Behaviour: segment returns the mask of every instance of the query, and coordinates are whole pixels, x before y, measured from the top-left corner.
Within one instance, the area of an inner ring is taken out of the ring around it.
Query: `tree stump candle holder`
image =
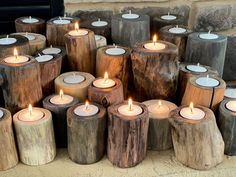
[[[216,124],[214,113],[209,109],[205,107],[199,106],[195,108],[187,108],[186,106],[182,106],[170,112],[170,119],[169,119],[172,129],[172,137],[175,155],[178,161],[179,161],[186,166],[192,168],[199,170],[206,170],[211,168],[217,165],[223,161],[224,157],[224,143],[220,132]]]
[[[162,28],[161,28],[158,34],[159,34],[159,39],[165,41],[167,41],[176,45],[179,49],[180,62],[181,61],[183,61],[185,57],[186,46],[188,37],[188,35],[192,33],[192,29],[191,31],[187,26],[179,25],[168,25],[170,26],[166,26]]]
[[[59,95],[55,94],[54,94],[47,97],[43,100],[43,107],[48,110],[51,111],[52,115],[54,129],[56,145],[59,148],[66,148],[67,146],[67,118],[66,113],[67,115],[67,110],[71,107],[79,103],[78,99],[74,97],[67,95],[63,95],[63,93]]]
[[[236,82],[234,81],[229,81],[231,82],[226,82],[226,86],[227,84],[224,94],[224,100],[236,100]]]
[[[40,67],[41,81],[42,90],[44,97],[45,97],[49,95],[54,92],[54,80],[60,75],[61,71],[62,59],[61,55],[40,55],[40,54],[34,58],[39,62]]]
[[[99,35],[95,35],[96,47],[98,48],[103,47],[107,45],[107,39],[103,36]]]
[[[103,77],[105,72],[108,72],[110,77],[112,78],[116,78],[120,79],[123,85],[124,92],[124,96],[127,97],[128,90],[128,86],[130,65],[130,51],[128,48],[119,46],[113,46],[109,45],[109,46],[102,47],[97,50],[96,65],[96,77]]]
[[[148,130],[149,120],[147,107],[143,104],[136,102],[130,104],[130,100],[128,105],[126,101],[118,104],[112,105],[108,108],[108,134],[107,155],[108,159],[112,164],[121,168],[127,168],[132,167],[137,165],[143,161],[146,155]]]
[[[168,101],[162,100],[149,100],[142,103],[147,106],[149,113],[149,119],[148,140],[148,149],[153,150],[159,150],[157,151],[170,149],[173,145],[172,146],[171,127],[168,119],[172,119],[170,118],[169,113],[178,107],[175,104]]]
[[[96,43],[94,33],[93,31],[86,29],[76,29],[72,31],[71,31],[65,35],[65,41],[68,59],[68,62],[71,70],[79,71],[83,72],[87,72],[91,74],[95,74],[96,56]]]
[[[37,17],[33,17],[29,16],[30,17],[22,17],[18,18],[15,20],[15,24],[16,32],[23,32],[36,33],[45,35],[46,26],[45,22],[46,21],[42,19]]]
[[[226,52],[227,41],[227,37],[219,34],[214,34],[209,32],[207,33],[193,33],[189,35],[187,43],[185,60],[186,62],[195,63],[200,63],[204,65],[210,66],[218,71],[220,76],[222,76],[224,67],[225,56]]]
[[[19,110],[28,106],[28,104],[39,105],[42,98],[41,80],[40,75],[40,68],[39,64],[33,57],[24,55],[15,56],[11,56],[4,58],[0,59],[0,83],[3,93],[5,103],[5,107],[12,113],[19,111]]]
[[[226,83],[220,78],[216,76],[212,75],[211,76],[207,75],[202,75],[198,76],[194,76],[189,79],[187,83],[186,87],[182,100],[181,105],[189,105],[191,101],[197,105],[200,105],[211,109],[215,112],[217,110],[220,103],[223,100],[224,96],[224,92],[226,88]]]
[[[178,49],[175,45],[168,42],[162,41],[153,42],[149,41],[144,43],[140,43],[135,47],[131,53],[132,67],[133,74],[134,78],[134,84],[137,101],[145,101],[151,99],[159,99],[172,100],[175,98],[175,94],[177,89],[177,85],[179,70],[178,53]]]
[[[51,162],[55,157],[56,153],[56,149],[54,135],[53,127],[52,118],[51,112],[45,109],[35,107],[33,108],[26,108],[16,113],[13,117],[13,121],[16,133],[18,147],[20,159],[24,164],[35,166],[33,165],[42,165]]]
[[[123,101],[124,101],[123,87],[122,82],[118,79],[114,78],[109,80],[104,78],[98,78],[93,81],[93,84],[90,85],[88,89],[88,99],[93,102],[95,102],[102,105],[106,108],[110,106],[111,105],[119,103]],[[112,83],[111,85],[109,84]]]
[[[15,48],[16,48],[19,54],[23,54],[27,55],[30,54],[29,40],[25,37],[20,35],[0,35],[0,58],[6,57],[7,56],[13,54],[14,47]]]
[[[112,16],[111,26],[112,32],[112,40],[114,43],[128,47],[133,47],[136,43],[145,41],[150,39],[150,17],[147,15],[136,14],[132,14],[130,10],[130,12],[126,14],[119,14]]]
[[[106,116],[106,109],[102,106],[93,102],[89,105],[84,105],[84,103],[81,103],[68,109],[67,114],[67,118],[68,140],[68,151],[70,159],[75,162],[81,164],[90,164],[94,163],[98,161],[103,157],[105,149]]]
[[[95,79],[94,76],[88,73],[80,72],[66,72],[68,73],[64,73],[57,77],[54,82],[55,84],[55,92],[58,93],[59,93],[60,90],[63,90],[64,93],[75,97],[79,99],[79,101],[83,101],[82,102],[86,100],[88,95],[88,89],[90,85],[93,81]]]
[[[177,90],[178,96],[178,101],[180,104],[183,97],[186,87],[187,83],[191,77],[195,76],[204,75],[212,75],[217,76],[219,75],[217,71],[214,69],[210,67],[205,65],[195,64],[186,63],[184,62],[185,63],[180,63],[179,71],[178,88],[178,92]]]
[[[64,35],[70,31],[74,29],[75,25],[75,24],[79,22],[79,19],[75,17],[72,18],[57,17],[53,18],[48,21],[47,20],[46,33],[47,38],[48,46],[52,45],[53,46],[65,46],[65,42]]]
[[[15,143],[12,125],[12,118],[11,113],[7,110],[3,108],[0,108],[0,141],[1,145],[0,152],[0,171],[2,171],[7,170],[16,166],[18,162],[18,157]]]

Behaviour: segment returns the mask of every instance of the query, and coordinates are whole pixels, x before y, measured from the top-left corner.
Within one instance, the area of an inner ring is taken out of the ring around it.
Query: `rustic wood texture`
[[[112,16],[111,27],[112,25],[112,37],[113,43],[121,45],[128,47],[133,47],[136,43],[143,42],[150,39],[150,19],[148,15],[140,15],[139,18],[135,19],[126,19],[122,18],[122,14],[119,14]]]
[[[5,108],[6,108],[12,112],[10,113],[14,113],[26,107],[30,104],[35,105],[39,105],[40,102],[42,98],[42,94],[40,74],[40,67],[38,62],[32,57],[28,56],[29,60],[29,61],[24,63],[18,64],[10,64],[5,62],[3,58],[0,61],[0,84],[3,91],[3,94],[5,102]]]
[[[104,36],[98,35],[96,35],[100,38],[94,41],[96,41],[96,47],[99,48],[107,45],[107,40]],[[96,39],[96,38],[95,37],[95,39]]]
[[[226,88],[226,83],[220,78],[216,76],[210,76],[210,77],[218,80],[219,81],[219,85],[215,87],[209,87],[199,86],[196,82],[196,81],[199,77],[203,77],[203,75],[199,76],[195,76],[191,77],[187,83],[186,87],[182,100],[181,105],[188,105],[192,102],[197,105],[200,105],[211,109],[214,111],[216,111],[217,110],[220,103],[223,100],[224,96],[224,92]]]
[[[56,150],[54,134],[53,128],[52,117],[52,116],[49,110],[34,107],[33,109],[39,109],[44,112],[44,117],[41,119],[37,121],[23,121],[19,120],[19,116],[20,112],[16,113],[13,117],[13,121],[16,133],[18,147],[20,159],[22,163],[33,166],[36,165],[42,165],[51,162],[55,158],[56,154]]]
[[[30,54],[29,40],[25,37],[20,35],[9,35],[9,38],[15,38],[17,40],[16,43],[15,43],[8,45],[0,45],[0,58],[1,58],[5,57],[9,55],[13,55],[13,51],[15,47],[16,48],[18,52],[19,55],[25,54],[26,55]],[[0,39],[2,38],[6,38],[6,35],[0,35]]]
[[[53,124],[55,137],[56,145],[57,148],[66,148],[67,146],[67,110],[71,107],[79,103],[78,99],[74,97],[72,102],[71,102],[67,104],[59,104],[57,105],[50,102],[52,101],[50,101],[52,97],[56,96],[56,94],[54,94],[47,97],[43,100],[43,107],[48,110],[51,111],[52,115]]]
[[[75,23],[78,22],[79,24],[79,19],[75,17],[70,20],[72,22],[68,24],[62,24],[64,25],[58,24],[54,24],[53,21],[59,19],[59,17],[54,17],[56,18],[53,18],[48,21],[47,20],[46,30],[46,34],[48,45],[49,47],[50,45],[57,46],[65,46],[65,42],[64,35],[70,31],[75,29]]]
[[[82,117],[79,116],[74,113],[74,109],[79,105],[81,105],[85,103],[81,103],[68,109],[67,114],[67,119],[68,141],[68,151],[70,159],[75,162],[81,164],[90,164],[94,163],[98,161],[103,157],[105,150],[105,146],[106,138],[105,134],[106,126],[106,109],[102,106],[98,104],[94,103],[90,103],[98,106],[99,110],[99,111],[96,115],[92,116]]]
[[[116,85],[114,87],[108,88],[103,89],[95,87],[93,84],[90,85],[88,89],[88,99],[93,102],[95,102],[102,105],[107,108],[108,107],[111,105],[119,103],[123,101],[124,101],[124,97],[123,88],[122,82],[118,79],[114,78],[112,78],[115,82]],[[101,79],[102,78],[98,78],[94,80]]]
[[[149,122],[148,111],[146,106],[137,102],[133,102],[133,104],[141,106],[143,111],[140,115],[136,116],[132,116],[128,117],[120,114],[118,111],[119,107],[124,104],[128,104],[127,102],[123,102],[118,104],[110,106],[108,109],[108,134],[107,155],[108,159],[112,164],[121,168],[125,168],[132,167],[137,165],[143,161],[146,155],[147,143],[148,130]]]
[[[1,111],[3,111],[3,116],[4,117],[0,118],[0,141],[1,145],[0,152],[0,171],[7,170],[16,166],[18,162],[18,157],[15,143],[12,125],[12,118],[11,113],[7,110],[3,108],[0,108]]]
[[[68,59],[69,65],[71,70],[79,71],[83,72],[87,72],[91,74],[95,74],[96,56],[96,43],[93,31],[87,29],[85,29],[89,31],[87,35],[79,36],[72,36],[67,33],[65,36],[65,41]]]
[[[224,142],[217,126],[214,114],[210,109],[200,106],[196,106],[201,109],[205,112],[205,117],[200,120],[194,120],[186,119],[180,116],[180,110],[185,106],[182,106],[177,109],[173,110],[170,114],[171,119],[169,119],[170,123],[172,127],[172,136],[174,149],[177,160],[186,166],[192,168],[200,170],[206,170],[211,168],[217,165],[223,161],[224,157]]]
[[[175,25],[170,25],[161,28],[158,34],[160,40],[167,41],[176,45],[179,49],[179,56],[180,61],[183,61],[185,57],[186,46],[188,37],[188,35],[192,33],[192,29],[191,31],[187,26],[180,25],[177,27],[186,29],[186,32],[179,34],[172,33],[168,30],[177,26]]]
[[[62,89],[64,93],[78,98],[81,102],[83,102],[87,99],[88,93],[88,88],[90,84],[94,81],[95,77],[92,75],[88,73],[80,72],[68,72],[63,74],[62,74],[56,78],[54,82],[55,84],[55,92],[58,93],[59,93],[60,89]],[[78,84],[69,84],[64,82],[65,77],[66,77],[73,74],[74,73],[82,76],[86,79],[84,81]]]
[[[196,76],[202,75],[207,75],[207,74],[211,76],[212,75],[217,76],[219,75],[217,71],[214,69],[208,66],[204,65],[199,65],[206,68],[208,70],[205,72],[195,72],[191,71],[186,68],[189,65],[193,65],[193,63],[189,64],[191,63],[182,62],[184,63],[180,63],[179,71],[178,86],[178,91],[177,89],[178,97],[178,102],[181,103],[186,87],[187,83],[191,77]]]
[[[189,35],[187,43],[185,60],[186,62],[195,63],[199,63],[210,66],[218,71],[220,76],[222,76],[224,67],[225,56],[226,52],[227,41],[227,37],[218,34],[218,39],[214,39],[210,40],[202,39],[198,36],[203,33],[193,33]]]
[[[46,27],[45,20],[42,19],[37,17],[33,17],[31,18],[35,18],[39,20],[38,22],[34,23],[25,23],[21,20],[24,20],[26,18],[30,18],[25,16],[26,17],[21,17],[16,19],[15,22],[16,33],[17,32],[23,32],[36,33],[45,35]]]
[[[227,108],[226,109],[226,104],[227,104],[229,100],[223,100],[220,105],[219,108],[219,112],[217,118],[217,122],[223,138],[225,144],[225,148],[224,153],[227,155],[233,156],[236,155],[236,131],[235,127],[236,123],[236,113],[231,111]]]
[[[112,55],[106,54],[106,50],[110,48],[111,48],[115,47],[110,45],[108,46],[102,47],[97,50],[96,65],[96,77],[103,77],[105,72],[108,72],[110,78],[117,78],[121,80],[123,85],[124,92],[124,96],[127,97],[128,89],[129,77],[130,79],[129,72],[131,63],[130,58],[130,49],[129,49],[125,47],[117,46],[118,47],[124,49],[126,52],[124,54],[120,55]]]
[[[154,113],[149,111],[149,122],[148,137],[148,149],[153,150],[158,150],[158,151],[162,150],[166,150],[172,148],[173,144],[172,143],[171,131],[171,127],[168,119],[170,119],[172,118],[168,115],[163,115]],[[177,106],[169,101],[161,100],[162,104],[168,106],[169,110],[167,111],[170,112],[175,109],[177,108]],[[154,105],[158,105],[159,100],[149,100],[142,103],[147,106],[148,110],[149,110],[149,106]]]
[[[136,96],[136,100],[141,101],[145,101],[151,99],[157,99],[172,100],[175,98],[175,94],[177,89],[177,85],[179,69],[178,56],[178,48],[173,44],[163,41],[159,41],[167,46],[166,48],[160,51],[155,51],[144,48],[144,43],[140,43],[135,47],[131,53],[132,67],[133,74],[134,78],[134,84]]]

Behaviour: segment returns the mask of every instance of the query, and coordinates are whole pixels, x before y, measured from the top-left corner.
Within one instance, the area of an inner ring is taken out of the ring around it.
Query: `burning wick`
[[[193,115],[193,108],[194,110],[193,102],[191,102],[189,107],[190,109],[190,111]]]
[[[157,36],[156,33],[153,37],[153,42],[155,47],[157,40]]]
[[[30,103],[28,108],[30,116],[32,116],[32,105]]]
[[[88,111],[89,109],[89,102],[87,100],[85,103],[85,110]]]
[[[104,77],[104,83],[107,83],[108,78],[108,74],[109,73],[105,72]]]
[[[78,33],[79,27],[79,25],[77,21],[75,24],[75,29]]]
[[[128,101],[129,111],[132,111],[132,99],[130,97]]]
[[[64,94],[62,90],[61,89],[59,94],[61,99],[63,99],[63,96]]]
[[[18,52],[16,48],[14,48],[14,52],[13,53],[16,59],[18,58]]]
[[[158,103],[158,107],[159,109],[162,105],[162,103],[159,99]]]

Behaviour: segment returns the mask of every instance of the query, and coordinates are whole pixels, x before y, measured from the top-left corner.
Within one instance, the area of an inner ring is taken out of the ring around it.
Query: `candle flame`
[[[79,29],[79,25],[77,21],[75,24],[75,30],[78,31]]]
[[[16,48],[15,47],[13,53],[17,60],[18,54],[18,52]]]
[[[153,42],[156,43],[158,39],[158,37],[155,33],[153,37]]]
[[[30,116],[32,116],[32,106],[33,105],[29,104],[28,109]]]
[[[109,73],[105,72],[104,77],[104,83],[106,83],[108,79],[108,74]]]
[[[133,105],[131,97],[130,99],[129,97],[128,102],[129,111],[132,111],[132,105]]]
[[[189,106],[191,114],[192,112],[193,114],[194,107],[193,102],[191,102]]]
[[[85,110],[88,110],[89,108],[89,102],[87,100],[85,103]]]
[[[64,94],[63,91],[64,90],[60,90],[59,94],[61,99],[62,99]]]
[[[158,107],[159,109],[162,105],[162,103],[160,99],[158,102]]]

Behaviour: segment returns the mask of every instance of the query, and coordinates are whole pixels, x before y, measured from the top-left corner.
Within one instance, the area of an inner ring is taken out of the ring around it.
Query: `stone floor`
[[[236,157],[226,157],[223,163],[212,169],[208,171],[199,171],[195,170],[185,167],[175,160],[173,150],[170,150],[161,152],[149,151],[145,160],[140,164],[134,168],[124,169],[113,167],[105,156],[100,162],[90,165],[79,165],[71,161],[68,157],[67,150],[65,149],[59,149],[57,153],[57,157],[53,162],[46,165],[34,167],[27,166],[20,163],[14,168],[8,171],[0,172],[0,177],[155,177],[159,176],[176,177],[223,177],[236,177]]]

